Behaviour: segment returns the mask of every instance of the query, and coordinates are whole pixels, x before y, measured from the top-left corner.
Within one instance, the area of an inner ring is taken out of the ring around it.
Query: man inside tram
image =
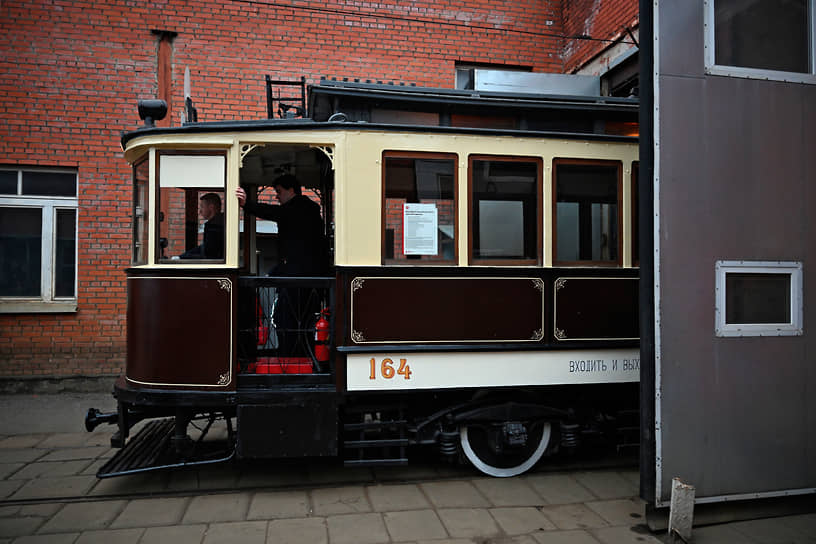
[[[294,176],[287,174],[274,179],[273,185],[279,205],[249,202],[245,190],[239,187],[236,192],[239,204],[245,211],[260,218],[277,222],[279,263],[269,272],[274,276],[320,276],[328,273],[328,245],[323,226],[319,204],[302,194],[301,185]],[[286,356],[296,355],[295,350],[302,331],[310,325],[309,321],[319,309],[319,302],[309,289],[280,289],[273,316],[278,335],[280,353]]]
[[[210,192],[203,195],[199,201],[199,214],[205,221],[203,239],[202,243],[180,255],[180,259],[224,259],[224,215],[221,210],[222,206],[221,198],[218,194]]]

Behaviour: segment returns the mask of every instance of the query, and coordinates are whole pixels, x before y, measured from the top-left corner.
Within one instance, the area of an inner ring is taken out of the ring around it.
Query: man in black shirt
[[[327,245],[323,230],[323,225],[318,204],[302,194],[300,185],[294,176],[284,175],[274,180],[273,185],[280,205],[247,202],[244,188],[237,188],[236,193],[240,206],[250,213],[258,217],[276,222],[278,227],[278,245],[280,262],[271,273],[278,276],[318,276],[327,272]]]
[[[270,273],[276,276],[321,276],[328,272],[328,245],[324,234],[319,205],[301,193],[301,186],[294,176],[284,175],[274,180],[273,185],[280,205],[247,202],[245,189],[239,187],[236,192],[239,204],[246,212],[277,223],[279,262]],[[304,332],[312,325],[311,320],[320,309],[318,301],[309,289],[281,288],[278,292],[278,297],[273,316],[278,337],[278,348],[280,356],[295,356],[304,354],[296,347],[308,345]]]

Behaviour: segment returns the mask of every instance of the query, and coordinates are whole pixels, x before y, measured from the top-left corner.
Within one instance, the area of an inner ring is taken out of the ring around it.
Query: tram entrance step
[[[346,413],[343,429],[344,466],[383,466],[406,465],[408,461],[407,456],[407,449],[409,442],[407,435],[407,424],[402,407],[384,409],[380,410],[374,407],[362,407]]]
[[[186,453],[180,454],[172,442],[175,426],[174,418],[150,421],[121,449],[100,468],[96,474],[97,478],[104,478],[177,467],[216,463],[232,459],[235,450],[228,441],[219,441],[207,442],[203,441],[191,442],[184,448]]]

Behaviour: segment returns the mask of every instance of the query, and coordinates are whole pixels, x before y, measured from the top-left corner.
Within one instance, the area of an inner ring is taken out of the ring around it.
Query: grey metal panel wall
[[[658,63],[660,178],[659,226],[660,276],[659,338],[661,407],[660,412],[660,500],[668,500],[673,476],[696,485],[698,498],[816,487],[816,361],[816,94],[816,86],[704,75],[703,2],[659,2]],[[792,260],[804,262],[804,335],[799,337],[751,338],[717,338],[714,334],[714,300],[715,260]]]

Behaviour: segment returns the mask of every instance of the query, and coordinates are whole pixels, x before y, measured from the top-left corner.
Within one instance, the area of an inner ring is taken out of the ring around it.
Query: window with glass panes
[[[77,172],[65,170],[42,170],[8,167],[0,167],[0,312],[51,311],[73,311],[76,307],[77,249]]]

